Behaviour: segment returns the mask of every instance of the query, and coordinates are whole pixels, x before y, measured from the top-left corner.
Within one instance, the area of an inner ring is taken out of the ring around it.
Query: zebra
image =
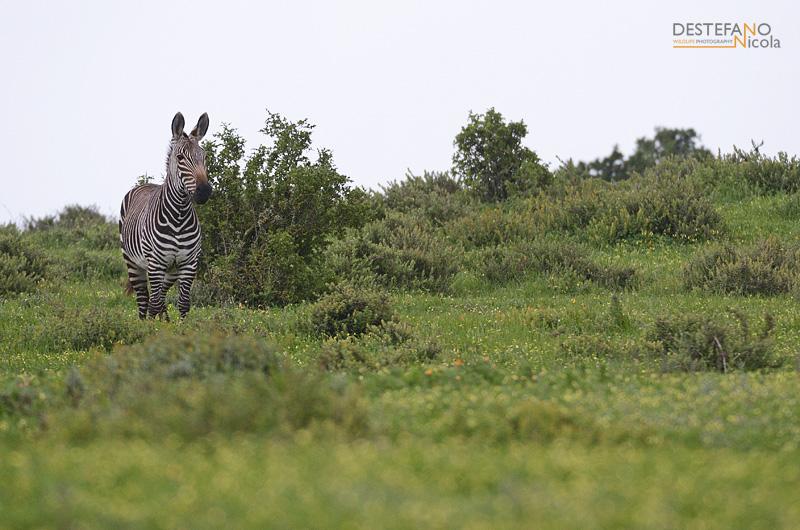
[[[125,195],[121,205],[119,227],[121,248],[128,275],[127,293],[135,293],[139,318],[158,317],[169,321],[165,301],[166,292],[177,280],[179,292],[178,305],[182,321],[190,310],[190,292],[198,267],[198,260],[201,248],[201,229],[192,201],[202,205],[209,199],[212,189],[208,181],[204,152],[199,143],[209,128],[209,119],[206,112],[200,117],[195,128],[187,135],[184,131],[185,119],[179,111],[173,118],[171,126],[172,136],[166,162],[166,175],[163,185],[147,183],[136,186]]]

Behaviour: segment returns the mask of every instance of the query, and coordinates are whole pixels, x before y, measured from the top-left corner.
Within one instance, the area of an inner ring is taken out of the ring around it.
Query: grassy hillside
[[[619,184],[560,176],[546,192],[488,205],[434,177],[410,179],[373,198],[374,219],[336,236],[321,256],[331,283],[318,301],[256,308],[219,296],[221,276],[207,275],[195,288],[196,305],[184,323],[152,321],[138,322],[134,300],[122,294],[122,268],[112,224],[78,208],[65,211],[60,218],[36,221],[23,232],[5,229],[0,244],[18,278],[0,304],[0,527],[106,527],[613,528],[797,528],[800,524],[800,382],[798,378],[800,243],[800,197],[794,194],[797,162],[711,160],[664,163]]]

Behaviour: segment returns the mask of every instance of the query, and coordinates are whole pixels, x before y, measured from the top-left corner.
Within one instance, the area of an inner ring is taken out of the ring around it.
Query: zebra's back
[[[146,221],[150,208],[150,204],[154,203],[162,185],[148,183],[136,187],[130,190],[124,197],[121,205],[119,227],[121,247],[126,260],[134,263],[141,268],[146,268],[146,261],[144,245],[145,233],[143,226]]]
[[[135,187],[125,194],[120,209],[120,227],[123,224],[129,211],[143,209],[153,196],[157,195],[158,191],[162,185],[147,183]]]

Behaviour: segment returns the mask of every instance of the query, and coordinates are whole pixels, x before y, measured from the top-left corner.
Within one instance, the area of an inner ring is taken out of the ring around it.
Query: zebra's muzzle
[[[194,194],[194,201],[198,204],[203,204],[207,202],[212,193],[212,187],[207,183],[198,184]]]

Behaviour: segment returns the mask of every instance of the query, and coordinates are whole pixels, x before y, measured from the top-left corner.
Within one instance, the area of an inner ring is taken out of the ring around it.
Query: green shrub
[[[61,210],[56,216],[26,219],[25,230],[37,244],[44,246],[70,247],[77,246],[90,250],[110,250],[119,248],[119,236],[117,224],[113,222],[103,215],[93,206],[87,207],[75,205],[70,205]]]
[[[215,374],[224,374],[247,371],[268,374],[280,368],[280,359],[273,345],[252,336],[232,334],[225,335],[211,331],[203,333],[191,332],[184,335],[166,332],[150,337],[141,343],[117,348],[111,358],[98,370],[106,372],[107,377],[129,377],[121,371],[139,377],[151,377],[171,379],[186,378],[208,378]]]
[[[28,243],[13,224],[6,226],[0,226],[0,297],[31,291],[35,289],[38,282],[46,275],[48,263],[43,253]]]
[[[732,153],[715,157],[706,152],[700,156],[672,156],[664,158],[641,172],[646,177],[657,181],[663,179],[684,181],[701,188],[706,192],[733,198],[739,198],[754,193],[760,194],[793,193],[800,190],[800,158],[787,156],[783,151],[773,158],[760,153],[760,146],[754,144],[749,153],[736,147]]]
[[[108,224],[110,221],[93,206],[86,207],[78,205],[68,205],[61,210],[56,219],[46,217],[41,220],[30,220],[29,225],[30,229],[35,230],[49,227],[48,225],[58,226],[70,229],[78,229],[89,225],[104,224]]]
[[[687,180],[678,178],[659,178],[651,180],[632,180],[629,188],[618,193],[615,207],[607,209],[590,222],[588,229],[591,237],[601,242],[612,243],[622,240],[651,235],[665,236],[677,240],[690,242],[713,239],[719,236],[723,229],[722,219],[702,190]]]
[[[498,246],[484,250],[481,254],[480,268],[483,275],[491,282],[501,284],[520,279],[530,272],[554,275],[565,275],[592,282],[611,289],[625,289],[634,286],[636,281],[636,270],[630,267],[603,266],[592,261],[585,250],[576,245],[559,241],[543,240],[513,245]]]
[[[453,239],[468,249],[507,244],[519,240],[529,240],[538,238],[543,231],[541,226],[534,223],[528,213],[509,204],[501,204],[474,208],[461,217],[450,221],[443,229],[449,238]]]
[[[62,437],[74,443],[95,439],[136,438],[157,442],[167,437],[189,442],[215,437],[229,437],[247,433],[292,438],[300,431],[326,439],[339,435],[357,437],[364,434],[369,427],[367,411],[359,394],[353,386],[341,387],[315,373],[296,370],[280,370],[267,377],[260,373],[250,371],[231,374],[221,374],[202,380],[193,378],[161,379],[140,375],[132,380],[123,380],[113,391],[94,394],[79,407],[59,410],[50,420],[54,437]]]
[[[105,250],[93,250],[78,246],[73,246],[59,249],[50,253],[50,277],[79,280],[98,279],[120,279],[126,277],[126,271],[123,259],[119,252],[112,252]]]
[[[358,231],[350,232],[343,240],[333,243],[323,260],[329,267],[332,275],[355,283],[376,282],[387,287],[403,287],[438,292],[443,292],[447,290],[453,277],[460,269],[464,261],[464,252],[460,246],[449,242],[437,231],[428,219],[389,211],[384,219],[370,223]]]
[[[21,235],[33,246],[47,250],[49,264],[47,276],[52,278],[77,280],[122,278],[125,274],[124,264],[119,251],[119,237],[117,225],[98,212],[96,208],[73,205],[66,207],[55,216],[26,219],[26,231]]]
[[[448,288],[448,292],[455,296],[462,296],[480,291],[484,288],[487,284],[480,275],[472,270],[462,270],[454,276]]]
[[[692,241],[714,239],[724,231],[723,220],[710,201],[704,188],[692,181],[673,174],[659,175],[653,171],[644,176],[630,179],[613,185],[595,178],[566,186],[560,193],[541,200],[528,202],[528,215],[530,222],[539,226],[542,231],[555,229],[575,233],[586,232],[591,240],[611,244],[624,240],[661,236],[680,241]]]
[[[84,227],[90,225],[108,223],[108,219],[99,212],[96,207],[92,206],[87,207],[76,205],[68,205],[55,215],[47,215],[40,218],[31,217],[25,219],[24,228],[28,231],[37,232],[48,231],[58,228],[75,229]]]
[[[393,321],[384,321],[379,325],[369,326],[367,333],[357,337],[352,335],[331,337],[325,341],[320,349],[318,360],[321,368],[325,370],[375,370],[392,366],[429,363],[435,360],[441,351],[439,344],[434,339],[417,337],[409,326]]]
[[[753,149],[748,153],[734,146],[734,153],[726,155],[717,161],[718,170],[733,174],[736,180],[747,183],[763,193],[795,192],[800,191],[800,159],[794,156],[790,157],[786,152],[779,152],[776,157],[766,156],[759,151],[760,145],[753,144]]]
[[[747,247],[740,248],[729,244],[714,245],[697,253],[687,264],[684,269],[684,284],[687,289],[699,289],[717,293],[741,295],[773,295],[792,291],[797,282],[797,275],[800,270],[800,256],[797,248],[786,248],[777,238],[771,237]]]
[[[350,283],[339,283],[312,306],[310,327],[317,333],[328,336],[352,335],[357,336],[366,333],[371,327],[380,325],[393,319],[394,313],[390,305],[388,297],[385,293],[354,285]]]
[[[529,273],[534,270],[534,259],[528,251],[528,245],[504,245],[483,249],[478,255],[478,260],[477,268],[481,275],[493,284],[504,284],[524,278]]]
[[[216,306],[219,307],[227,307],[235,304],[235,299],[231,293],[230,284],[226,284],[222,277],[229,269],[222,267],[212,266],[206,273],[202,279],[196,279],[193,284],[191,292],[191,302],[193,306],[200,307]]]
[[[281,305],[314,298],[324,287],[325,279],[317,273],[319,254],[324,250],[332,236],[343,233],[346,227],[361,226],[371,215],[368,198],[363,189],[351,188],[348,178],[336,171],[330,151],[324,149],[318,150],[316,160],[310,159],[312,126],[304,120],[293,123],[271,112],[262,131],[272,143],[259,146],[249,155],[245,156],[244,141],[231,127],[226,127],[204,146],[207,156],[207,165],[214,193],[206,206],[198,211],[204,231],[201,280],[213,287],[212,292],[219,292],[223,302],[231,299],[250,306]]]
[[[602,266],[590,260],[584,250],[577,246],[559,242],[544,241],[534,244],[531,249],[538,270],[547,273],[557,273],[565,270],[574,272],[581,277],[585,279],[613,289],[624,289],[634,285],[636,270],[630,267]]]
[[[724,320],[706,315],[686,315],[658,318],[648,333],[648,339],[659,344],[665,371],[698,371],[713,370],[725,373],[732,370],[752,370],[780,366],[780,360],[775,359],[771,353],[772,343],[771,336],[775,324],[771,315],[765,313],[763,325],[759,331],[752,330],[747,316],[740,312],[729,310],[737,324],[731,324],[729,320]]]
[[[223,305],[236,302],[252,307],[263,307],[276,304],[285,304],[313,299],[323,290],[326,280],[325,272],[316,259],[305,259],[299,254],[294,240],[288,231],[263,232],[257,237],[249,251],[241,256],[229,255],[217,257],[198,281],[206,305]]]
[[[80,372],[80,384],[64,385],[65,403],[73,406],[54,408],[48,417],[53,433],[74,441],[83,441],[99,437],[135,437],[155,440],[170,436],[189,441],[210,435],[222,436],[245,432],[253,432],[291,435],[301,429],[326,435],[336,432],[357,435],[367,430],[367,416],[359,396],[351,386],[344,387],[311,371],[294,370],[286,367],[273,346],[262,339],[242,335],[211,333],[207,331],[179,334],[163,332],[137,345],[116,348],[112,354],[94,357]]]
[[[554,402],[535,398],[527,398],[511,406],[507,418],[511,431],[508,438],[537,443],[547,443],[562,437],[571,438],[585,437],[591,439],[598,436],[598,428],[591,419],[568,409]]]
[[[434,291],[445,291],[455,273],[459,270],[463,257],[462,249],[449,243],[438,234],[430,223],[409,215],[389,215],[384,219],[366,226],[363,230],[368,252],[364,257],[371,263],[372,269],[385,285],[426,289]]]
[[[139,321],[133,314],[114,308],[100,306],[85,308],[66,308],[62,306],[55,306],[50,308],[47,315],[31,326],[32,339],[39,349],[50,352],[81,351],[98,347],[109,352],[114,345],[135,343],[153,331],[151,323]]]
[[[382,188],[381,198],[383,208],[390,211],[405,213],[412,213],[416,216],[421,216],[435,223],[440,223],[463,216],[475,203],[459,182],[448,173],[429,172],[425,171],[421,177],[408,173],[405,179],[399,182],[393,182]]]

